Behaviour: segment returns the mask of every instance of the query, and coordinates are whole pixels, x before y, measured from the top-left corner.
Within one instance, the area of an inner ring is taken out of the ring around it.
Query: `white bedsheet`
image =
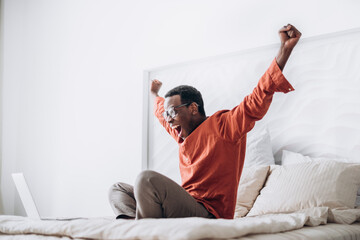
[[[75,239],[102,239],[106,240],[119,239],[172,239],[176,240],[185,239],[221,239],[238,238],[250,234],[277,233],[301,228],[305,225],[309,225],[314,226],[326,223],[328,208],[314,208],[302,212],[285,214],[276,214],[242,218],[233,220],[217,219],[191,218],[169,219],[144,219],[136,221],[134,220],[117,220],[106,218],[83,219],[68,221],[50,221],[32,220],[24,217],[14,216],[0,216],[0,233],[9,235],[3,236],[7,239],[40,239],[44,236],[53,237],[53,239],[66,239],[70,238]]]
[[[305,226],[304,228],[286,232],[271,234],[259,234],[242,237],[236,240],[314,240],[312,239],[321,240],[360,240],[360,223],[358,222],[350,225],[344,224],[336,224],[332,223],[315,227],[309,227]]]

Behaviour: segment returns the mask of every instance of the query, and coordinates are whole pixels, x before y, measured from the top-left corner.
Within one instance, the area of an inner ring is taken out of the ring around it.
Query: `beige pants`
[[[145,218],[170,218],[193,217],[215,218],[212,214],[208,212],[202,204],[197,202],[194,198],[175,182],[165,176],[153,171],[148,170],[144,171],[138,176],[134,187],[125,183],[117,183],[112,186],[109,191],[109,200],[112,208],[118,218],[134,218],[138,219]]]

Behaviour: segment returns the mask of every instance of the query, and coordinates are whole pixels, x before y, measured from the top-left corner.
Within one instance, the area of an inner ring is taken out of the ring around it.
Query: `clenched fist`
[[[280,69],[283,70],[289,57],[290,56],[293,49],[295,47],[299,40],[302,34],[293,26],[290,23],[279,30],[279,34],[281,42],[281,46],[277,55],[276,58],[277,63]]]
[[[281,42],[281,46],[287,49],[292,50],[295,46],[299,40],[302,34],[296,28],[290,24],[287,25],[283,27],[279,30],[279,34]]]
[[[156,96],[158,96],[158,93],[162,85],[162,82],[156,79],[155,79],[151,81],[151,87],[150,89],[151,93],[155,95]]]

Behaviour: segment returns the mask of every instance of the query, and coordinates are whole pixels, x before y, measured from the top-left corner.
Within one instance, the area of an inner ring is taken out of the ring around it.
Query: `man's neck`
[[[208,117],[204,116],[200,115],[202,116],[200,116],[193,121],[193,128],[191,132],[192,132],[205,121]]]

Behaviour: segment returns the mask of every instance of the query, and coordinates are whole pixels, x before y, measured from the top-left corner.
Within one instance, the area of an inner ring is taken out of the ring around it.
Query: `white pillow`
[[[236,205],[234,218],[238,218],[243,217],[247,214],[252,207],[259,193],[263,186],[267,176],[270,166],[254,166],[252,167],[243,169],[240,181],[238,188]]]
[[[354,208],[357,191],[360,185],[360,164],[342,163],[334,161],[314,161],[310,162],[283,166],[271,166],[270,170],[270,174],[264,186],[247,216],[253,216],[271,213],[279,213],[294,212],[303,209],[315,207],[344,208]]]
[[[246,152],[244,164],[244,167],[249,167],[257,165],[273,165],[276,163],[275,162],[272,150],[271,141],[268,129],[261,130],[263,131],[250,132],[247,137]]]
[[[360,163],[349,160],[348,158],[338,158],[332,157],[334,158],[326,157],[313,157],[305,156],[299,153],[291,152],[292,151],[283,150],[282,153],[282,165],[298,164],[301,163],[315,161],[326,161],[331,160],[339,162],[356,163]],[[360,189],[359,187],[357,194],[359,197],[360,195]],[[356,204],[356,206],[360,206],[358,201]]]
[[[331,157],[313,157],[305,156],[300,153],[293,152],[291,151],[283,150],[282,152],[282,156],[281,165],[299,164],[300,163],[315,161],[324,161],[331,160],[339,162],[352,163],[359,163],[357,162],[353,162],[347,158]]]

